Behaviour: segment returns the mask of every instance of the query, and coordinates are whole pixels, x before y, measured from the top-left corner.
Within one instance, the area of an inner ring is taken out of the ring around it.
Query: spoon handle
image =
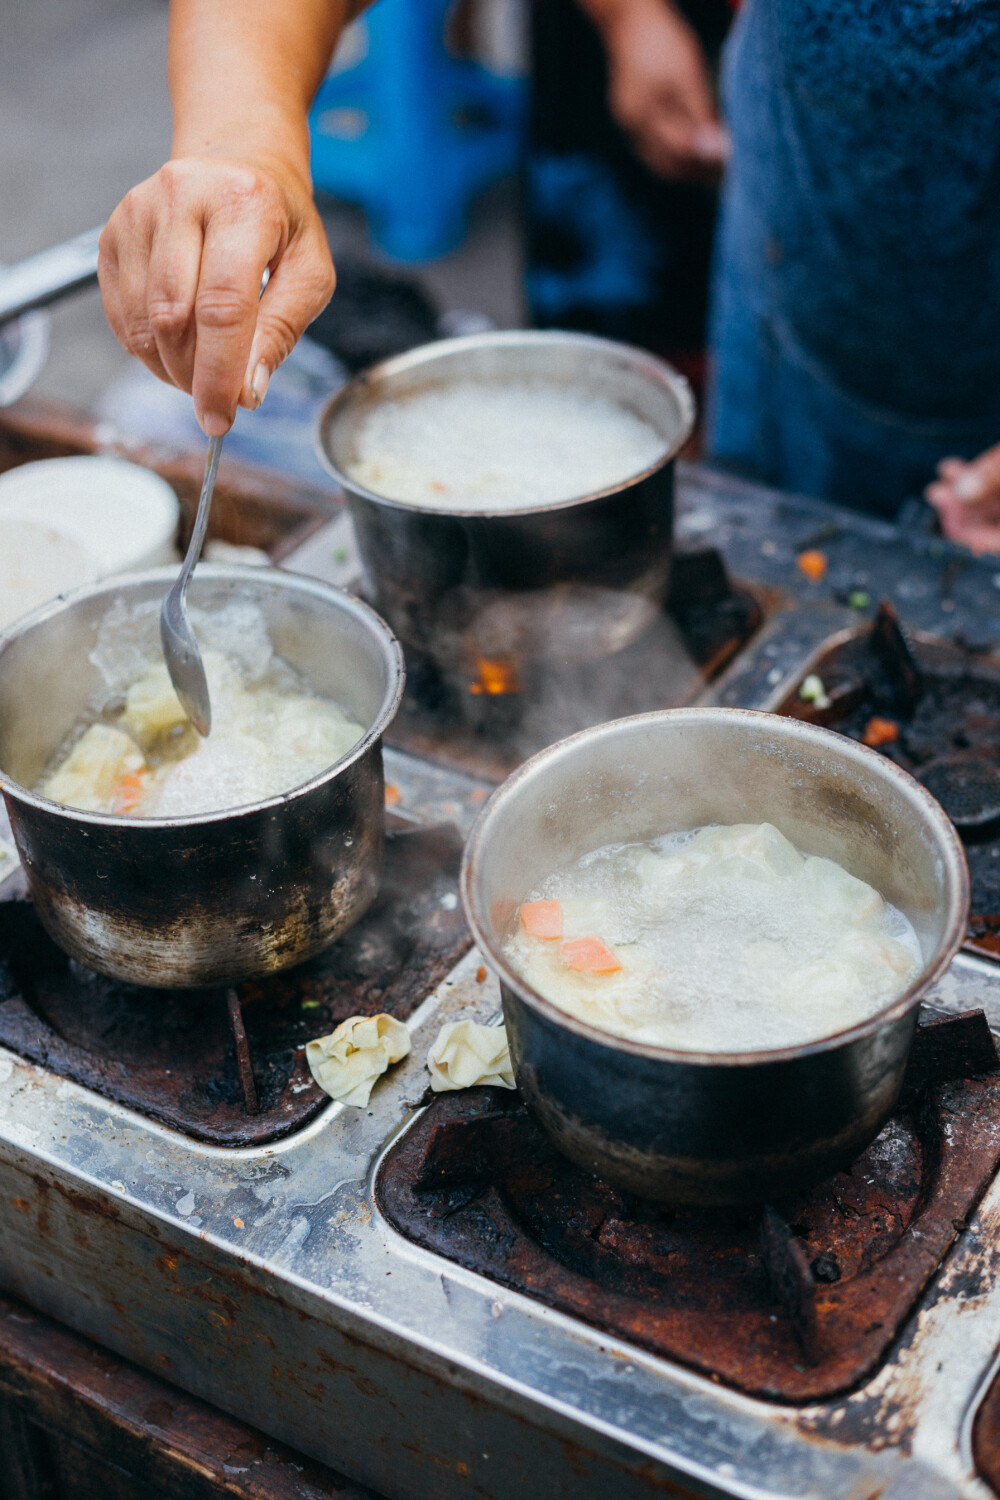
[[[210,439],[206,459],[204,475],[194,525],[185,558],[175,587],[182,596],[185,592],[192,572],[200,556],[204,542],[222,447],[224,438],[220,436]]]

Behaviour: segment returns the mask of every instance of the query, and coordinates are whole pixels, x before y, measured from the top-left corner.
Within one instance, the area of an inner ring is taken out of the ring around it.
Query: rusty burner
[[[500,781],[529,755],[564,736],[609,719],[691,702],[757,631],[765,613],[760,598],[730,579],[718,549],[704,548],[674,555],[668,609],[657,612],[639,638],[612,654],[571,657],[550,642],[552,621],[540,614],[535,630],[526,629],[524,595],[517,596],[517,609],[506,611],[503,596],[493,601],[489,651],[479,641],[456,641],[454,671],[408,647],[407,685],[402,706],[387,737],[390,742],[474,774]]]
[[[349,1015],[386,1011],[405,1019],[451,969],[470,944],[456,896],[461,839],[451,824],[432,828],[389,831],[382,893],[364,918],[325,953],[295,969],[232,989],[189,991],[145,990],[98,976],[68,958],[47,938],[28,901],[0,901],[0,1043],[22,1056],[203,1142],[226,1146],[262,1145],[298,1130],[329,1101],[311,1079],[305,1060],[304,1042],[327,1033]]]
[[[557,1154],[514,1094],[486,1088],[438,1098],[388,1154],[376,1182],[377,1202],[392,1224],[410,1240],[510,1288],[757,1396],[799,1403],[825,1400],[855,1385],[880,1362],[1000,1164],[1000,1081],[996,1048],[981,1010],[924,1024],[917,1032],[900,1107],[875,1141],[854,1163],[797,1199],[752,1210],[673,1210],[631,1197],[567,1162]]]
[[[915,775],[943,805],[965,842],[972,879],[972,907],[966,947],[988,958],[1000,957],[1000,661],[987,650],[964,641],[930,637],[910,638],[890,602],[881,602],[870,630],[833,645],[810,667],[820,680],[824,691],[819,701],[801,699],[798,686],[778,707],[777,712],[830,727],[870,745]]]

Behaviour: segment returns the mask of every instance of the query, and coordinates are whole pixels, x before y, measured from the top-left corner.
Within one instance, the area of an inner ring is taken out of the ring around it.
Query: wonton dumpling
[[[712,859],[721,862],[721,873],[737,873],[744,878],[781,879],[801,874],[804,858],[791,842],[769,823],[757,825],[740,825],[708,827],[697,832],[689,847],[692,855],[699,859]]]
[[[154,665],[128,689],[125,708],[121,722],[125,730],[142,744],[148,745],[160,735],[179,725],[186,725],[189,719],[173,688],[165,662]]]
[[[356,744],[363,734],[361,727],[331,702],[313,698],[296,697],[285,700],[280,707],[275,734],[277,746],[283,755],[293,757],[298,765],[313,767],[300,780],[304,780],[336,762]]]
[[[66,805],[88,811],[110,812],[117,787],[123,777],[136,774],[146,768],[145,758],[133,740],[120,730],[103,724],[93,724],[82,736],[59,768],[44,783],[40,789],[43,795]]]
[[[307,1064],[317,1084],[334,1099],[355,1107],[366,1107],[375,1082],[390,1066],[406,1057],[412,1047],[407,1027],[386,1012],[372,1017],[354,1016],[339,1024],[333,1033],[306,1043]]]
[[[808,889],[815,904],[829,914],[831,919],[860,924],[883,920],[887,907],[881,895],[871,886],[849,873],[834,861],[817,856],[811,856],[805,860],[801,875],[804,888]]]
[[[427,1066],[431,1076],[431,1087],[434,1092],[457,1090],[475,1086],[490,1086],[511,1089],[516,1088],[504,1025],[491,1027],[468,1019],[443,1025],[435,1042],[428,1053]]]

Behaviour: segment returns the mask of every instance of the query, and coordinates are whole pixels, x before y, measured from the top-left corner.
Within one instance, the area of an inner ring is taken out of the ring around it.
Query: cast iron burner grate
[[[105,979],[70,960],[45,934],[29,901],[0,901],[0,1043],[24,1057],[199,1140],[226,1146],[262,1145],[302,1127],[329,1102],[311,1079],[305,1060],[304,1042],[327,1033],[349,1015],[386,1011],[405,1019],[453,967],[471,943],[456,896],[461,839],[451,825],[389,833],[381,896],[361,921],[326,952],[293,970],[227,990],[171,991],[144,989]],[[238,1031],[245,1028],[244,1068],[252,1070],[251,1095],[256,1094],[257,1112],[250,1113],[230,1013]]]
[[[988,957],[1000,957],[1000,659],[965,642],[927,637],[912,640],[900,624],[890,603],[882,602],[870,630],[837,643],[824,652],[810,670],[822,681],[825,702],[802,701],[798,685],[776,709],[780,713],[825,725],[871,745],[920,779],[953,819],[965,842],[972,880],[972,909],[966,946]]]
[[[880,1362],[1000,1163],[1000,1081],[996,1049],[981,1011],[925,1025],[918,1031],[900,1107],[874,1143],[849,1167],[797,1199],[754,1210],[672,1210],[636,1199],[568,1163],[554,1150],[514,1093],[486,1088],[438,1098],[390,1150],[377,1177],[375,1198],[386,1217],[407,1239],[528,1296],[757,1396],[799,1403],[824,1400],[855,1385]]]
[[[576,660],[535,646],[537,654],[479,656],[470,648],[459,651],[465,665],[445,671],[438,662],[407,648],[407,685],[402,706],[387,736],[395,744],[468,773],[500,781],[530,755],[565,736],[613,718],[690,703],[750,639],[765,616],[761,598],[730,580],[720,553],[714,547],[678,553],[673,561],[669,601],[639,638],[616,653]],[[506,641],[510,634],[500,629],[497,638]]]

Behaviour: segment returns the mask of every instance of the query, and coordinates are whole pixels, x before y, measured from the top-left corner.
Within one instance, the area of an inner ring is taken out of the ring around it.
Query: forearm
[[[361,6],[354,0],[171,0],[168,72],[174,115],[173,157],[197,156],[257,162],[279,160],[308,180],[309,145],[307,113],[344,25]]]

